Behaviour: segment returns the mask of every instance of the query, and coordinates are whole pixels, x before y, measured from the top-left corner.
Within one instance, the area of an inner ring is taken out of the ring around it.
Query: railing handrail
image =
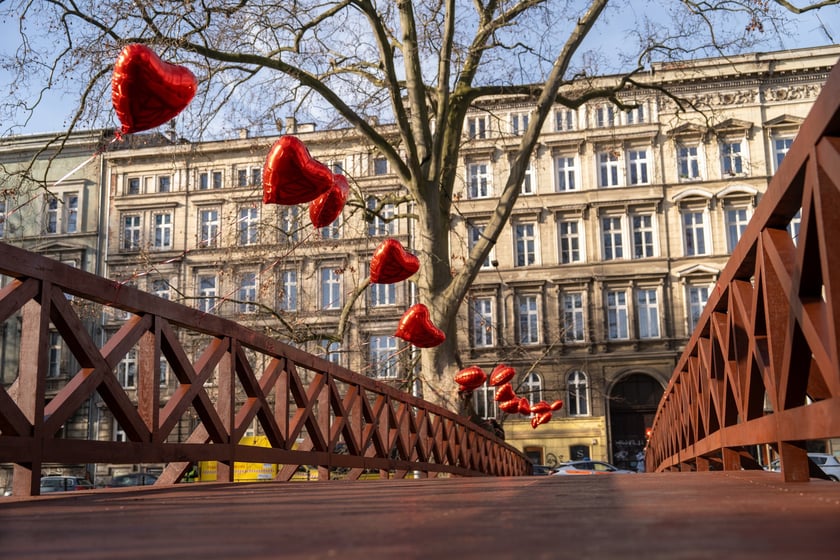
[[[835,269],[840,263],[840,242],[831,239],[837,232],[835,193],[840,177],[840,63],[832,71],[716,283],[659,404],[647,450],[647,465],[650,470],[706,470],[716,464],[724,469],[761,468],[748,453],[748,446],[766,443],[777,447],[786,480],[808,480],[808,467],[804,440],[840,437],[840,373],[838,343],[840,300],[840,277]],[[799,240],[794,241],[785,229],[801,208],[802,218]],[[774,412],[764,414],[765,392]],[[795,363],[807,359],[809,364]]]
[[[15,463],[14,492],[37,494],[41,463],[48,462],[169,463],[160,483],[175,482],[197,461],[219,460],[221,477],[232,479],[232,461],[285,464],[277,478],[288,480],[298,465],[318,465],[324,473],[331,467],[347,467],[354,478],[365,469],[397,472],[446,473],[459,476],[528,474],[528,459],[518,450],[453,412],[250,329],[228,319],[200,311],[0,242],[0,272],[15,279],[0,291],[0,324],[19,311],[23,315],[19,377],[9,391],[0,386],[0,461]],[[52,436],[64,420],[97,391],[129,436],[127,442],[57,439]],[[100,348],[87,333],[66,295],[133,313]],[[49,322],[55,326],[81,367],[47,405],[45,399]],[[136,406],[113,374],[118,363],[136,346],[139,350]],[[201,422],[184,443],[166,443],[172,429],[188,409],[196,410]],[[167,360],[180,385],[166,402],[155,376],[161,356]],[[210,337],[202,353],[191,360],[174,328]],[[255,417],[271,443],[271,448],[245,446],[238,443]],[[215,371],[219,377],[217,402],[212,402],[204,384]],[[258,373],[248,359],[245,350],[264,356],[268,364]],[[334,453],[336,442],[344,442],[348,453]],[[313,376],[308,385],[300,377],[303,370]],[[244,404],[236,400],[237,391],[247,397]]]

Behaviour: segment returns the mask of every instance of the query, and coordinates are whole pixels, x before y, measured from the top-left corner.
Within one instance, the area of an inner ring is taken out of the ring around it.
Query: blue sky
[[[0,135],[4,134],[14,124],[16,134],[23,134],[60,131],[65,128],[75,106],[76,99],[71,95],[56,92],[48,94],[28,123],[21,128],[23,116],[14,117],[14,122],[0,122]],[[833,42],[840,42],[840,7],[836,6],[820,11],[819,15],[811,13],[801,17],[798,27],[798,32],[788,37],[783,37],[776,49],[792,49],[829,44]],[[13,53],[19,46],[19,36],[17,32],[17,21],[13,19],[3,19],[0,15],[0,54],[7,55]],[[592,37],[587,41],[589,48],[598,42],[615,43],[622,40],[621,33],[611,33],[605,37]],[[4,88],[11,78],[4,70],[0,69],[0,88]],[[112,116],[103,120],[113,126],[118,126],[116,119]]]

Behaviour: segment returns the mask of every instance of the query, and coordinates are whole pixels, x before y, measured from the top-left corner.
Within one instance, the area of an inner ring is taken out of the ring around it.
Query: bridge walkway
[[[826,481],[785,483],[781,474],[758,471],[675,473],[671,472],[585,477],[508,477],[233,484],[179,484],[161,488],[107,489],[61,495],[0,499],[0,540],[3,558],[28,559],[230,559],[474,559],[716,559],[831,558],[840,550],[840,484]]]

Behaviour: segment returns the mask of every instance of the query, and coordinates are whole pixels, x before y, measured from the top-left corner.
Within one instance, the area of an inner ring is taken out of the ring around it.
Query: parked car
[[[548,475],[552,474],[553,468],[546,465],[536,465],[536,464],[532,466],[531,474],[538,476],[544,475]]]
[[[836,482],[840,480],[840,459],[831,454],[823,453],[808,453],[809,460],[815,465],[831,480]],[[780,460],[776,459],[770,463],[766,470],[778,472],[781,470],[780,464]]]
[[[554,469],[553,475],[591,475],[614,474],[635,474],[635,471],[630,470],[620,469],[608,463],[600,461],[586,460],[575,461],[564,463]]]
[[[40,483],[40,494],[70,491],[85,490],[89,490],[94,488],[93,484],[89,481],[83,478],[72,476],[46,476],[41,478]]]
[[[153,485],[159,477],[157,475],[150,473],[142,473],[136,472],[112,477],[106,487],[120,487]]]

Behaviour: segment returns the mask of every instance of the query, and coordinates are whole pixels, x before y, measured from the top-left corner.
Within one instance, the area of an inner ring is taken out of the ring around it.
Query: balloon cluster
[[[499,408],[509,414],[520,414],[526,416],[531,416],[530,425],[535,429],[540,425],[547,423],[552,419],[552,413],[561,409],[563,405],[563,400],[556,400],[551,403],[544,401],[531,404],[528,398],[516,395],[511,383],[516,373],[514,368],[505,364],[499,364],[494,369],[489,377],[489,384],[496,388],[495,401],[499,403]],[[478,366],[470,366],[461,370],[455,375],[454,379],[459,386],[461,392],[471,392],[488,382],[488,375]]]

